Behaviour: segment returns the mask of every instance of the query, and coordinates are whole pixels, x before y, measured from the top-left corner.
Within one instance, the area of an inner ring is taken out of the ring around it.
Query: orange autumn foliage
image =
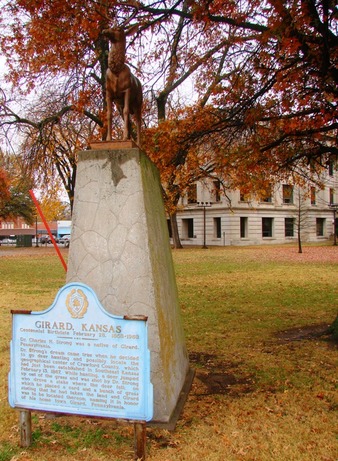
[[[10,196],[9,185],[9,180],[7,175],[3,168],[0,167],[0,207],[8,200]]]
[[[130,0],[107,2],[85,1],[13,0],[1,14],[3,25],[11,17],[11,30],[1,34],[0,44],[3,52],[9,59],[11,81],[28,90],[45,78],[57,75],[72,83],[68,101],[71,107],[86,115],[104,131],[104,79],[108,46],[100,32],[114,21],[133,15],[133,21],[139,24],[138,39],[129,46],[127,53],[145,88],[143,145],[160,170],[169,212],[175,212],[179,197],[184,194],[192,182],[209,175],[225,178],[231,187],[246,186],[261,190],[272,177],[307,172],[309,163],[324,167],[330,156],[338,156],[337,141],[338,52],[337,19],[334,2],[303,0],[296,0],[292,3],[281,0],[226,2],[219,0],[159,1],[152,4]]]

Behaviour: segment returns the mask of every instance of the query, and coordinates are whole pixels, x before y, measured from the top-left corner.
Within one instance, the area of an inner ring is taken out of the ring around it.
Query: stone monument
[[[100,143],[99,149],[94,145],[95,149],[79,152],[79,158],[73,215],[72,232],[68,265],[67,282],[83,282],[93,289],[106,310],[117,315],[143,315],[148,316],[149,346],[151,357],[151,378],[154,389],[154,421],[169,423],[174,414],[189,371],[189,367],[178,303],[177,292],[167,227],[157,170],[144,153],[136,147],[126,148],[114,148],[114,143]]]
[[[115,315],[142,315],[148,317],[149,347],[151,358],[151,379],[154,390],[154,423],[164,423],[169,428],[174,424],[192,380],[192,374],[189,365],[178,302],[177,290],[159,175],[155,166],[130,138],[128,101],[141,101],[139,96],[133,96],[133,91],[139,92],[138,87],[133,88],[131,81],[117,90],[118,100],[122,105],[125,127],[123,141],[110,141],[108,131],[108,141],[92,143],[90,150],[80,152],[77,173],[67,277],[67,282],[83,282],[93,289],[104,308]],[[114,66],[111,57],[107,79],[107,88],[112,80],[120,81]],[[112,40],[114,28],[105,33]],[[125,48],[125,34],[120,34]],[[111,116],[108,111],[108,127]],[[110,93],[111,100],[117,99]],[[139,127],[137,137],[140,142]]]

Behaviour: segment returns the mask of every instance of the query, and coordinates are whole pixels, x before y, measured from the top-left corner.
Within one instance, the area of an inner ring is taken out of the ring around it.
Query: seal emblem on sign
[[[67,296],[66,301],[66,306],[73,319],[74,318],[80,319],[83,318],[87,311],[88,305],[88,301],[86,296],[81,289],[72,289]]]

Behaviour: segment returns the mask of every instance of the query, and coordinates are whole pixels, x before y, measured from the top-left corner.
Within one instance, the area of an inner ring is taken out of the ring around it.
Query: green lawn
[[[148,461],[218,460],[239,461],[337,461],[338,443],[335,427],[337,415],[337,347],[328,335],[318,335],[318,326],[331,323],[337,314],[338,284],[338,247],[305,246],[303,255],[297,255],[297,248],[292,246],[272,247],[189,249],[173,251],[182,316],[191,363],[196,371],[194,382],[183,412],[174,433],[154,428],[148,428]],[[11,309],[41,310],[50,306],[58,290],[65,282],[65,273],[56,255],[37,252],[30,255],[3,256],[0,249],[0,319],[3,330],[0,342],[0,374],[1,380],[0,409],[0,461],[19,460],[89,460],[131,460],[133,456],[133,431],[130,425],[119,425],[112,421],[70,417],[48,418],[38,412],[33,417],[34,444],[25,451],[19,447],[17,412],[9,407],[7,401],[7,375],[9,368],[9,343],[11,335]],[[281,333],[292,328],[289,335]]]

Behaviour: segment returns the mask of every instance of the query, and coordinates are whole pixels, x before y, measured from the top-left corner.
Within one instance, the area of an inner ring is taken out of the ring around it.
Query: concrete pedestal
[[[95,145],[95,149],[80,152],[78,166],[72,224],[72,235],[69,254],[67,282],[83,282],[92,288],[107,311],[117,315],[144,315],[148,316],[149,347],[151,354],[151,373],[154,390],[154,421],[165,423],[169,423],[180,400],[181,392],[189,372],[189,365],[178,303],[176,283],[158,172],[156,168],[138,148],[116,148],[113,143],[102,143]]]

